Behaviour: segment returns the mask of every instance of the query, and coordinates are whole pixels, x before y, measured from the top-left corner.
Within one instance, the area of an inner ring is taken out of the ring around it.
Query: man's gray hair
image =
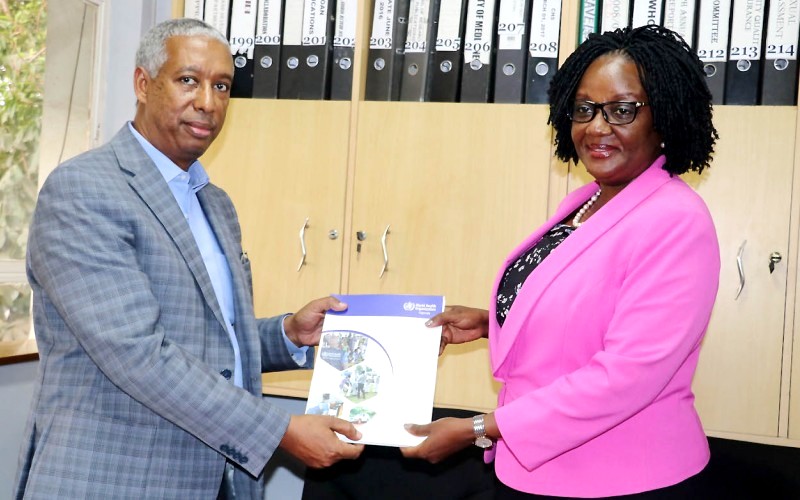
[[[229,43],[219,31],[201,20],[190,18],[180,18],[163,21],[152,28],[144,35],[136,54],[135,66],[144,68],[151,78],[155,78],[167,59],[166,42],[169,38],[176,36],[201,36],[218,40],[229,48]]]

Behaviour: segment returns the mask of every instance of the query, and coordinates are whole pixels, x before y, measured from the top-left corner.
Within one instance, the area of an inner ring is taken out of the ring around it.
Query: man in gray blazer
[[[335,431],[355,440],[361,437],[351,423],[330,416],[290,415],[261,398],[261,372],[310,366],[314,352],[303,346],[317,345],[325,310],[346,308],[331,296],[313,301],[294,314],[265,319],[254,318],[250,266],[242,247],[237,214],[227,194],[210,183],[198,159],[218,135],[225,118],[233,74],[230,50],[223,36],[200,21],[186,19],[163,22],[146,34],[138,51],[134,81],[137,109],[134,121],[125,125],[110,143],[65,162],[50,175],[41,191],[30,231],[27,270],[34,297],[34,322],[40,357],[40,369],[21,454],[15,492],[17,498],[211,499],[228,498],[263,499],[262,470],[278,445],[311,467],[327,466],[343,458],[357,458],[364,446],[342,443]]]

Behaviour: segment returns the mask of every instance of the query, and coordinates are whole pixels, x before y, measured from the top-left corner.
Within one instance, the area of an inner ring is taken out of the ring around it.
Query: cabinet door
[[[255,311],[259,317],[294,311],[312,299],[340,291],[340,284],[350,112],[350,102],[281,101],[277,100],[233,99],[223,131],[202,159],[213,182],[227,191],[237,208],[243,233],[243,246],[250,258],[253,272]],[[265,391],[304,397],[311,377],[309,370],[264,375]],[[303,228],[306,257],[302,265],[302,245],[300,233]],[[337,231],[335,239],[331,239],[331,231]]]
[[[693,387],[696,394],[696,404],[705,428],[710,431],[778,437],[782,377],[788,376],[788,365],[782,373],[790,209],[797,107],[753,107],[715,106],[714,120],[720,136],[711,168],[701,176],[689,175],[685,176],[706,201],[713,215],[720,243],[722,264],[720,286],[710,325],[701,350],[701,356]],[[784,259],[770,272],[770,255],[779,252]],[[737,259],[741,260],[745,284],[739,294],[740,282]]]
[[[493,279],[507,253],[546,217],[551,133],[546,123],[547,109],[543,106],[360,102],[352,222],[353,236],[363,231],[363,241],[353,241],[349,258],[349,293],[404,293],[445,295],[447,303],[487,308]],[[497,387],[490,374],[486,342],[482,341],[449,347],[440,359],[435,400],[437,406],[485,410],[495,408]],[[387,228],[385,273],[382,237]]]

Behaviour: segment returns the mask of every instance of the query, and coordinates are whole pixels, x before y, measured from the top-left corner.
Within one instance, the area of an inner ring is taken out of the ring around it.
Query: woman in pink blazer
[[[711,96],[699,61],[681,37],[662,27],[650,26],[593,35],[567,59],[550,86],[550,120],[555,130],[556,155],[564,161],[579,160],[596,180],[566,196],[551,219],[513,250],[497,275],[489,310],[455,306],[431,321],[431,325],[443,325],[443,343],[460,343],[488,336],[493,374],[503,384],[496,411],[470,419],[442,419],[425,426],[408,425],[410,433],[429,436],[420,446],[404,449],[403,454],[436,462],[473,443],[486,448],[486,461],[494,460],[499,498],[583,497],[686,498],[701,484],[697,476],[709,460],[708,444],[695,408],[691,382],[717,291],[720,265],[717,235],[705,203],[677,174],[708,167],[717,134],[712,122]]]

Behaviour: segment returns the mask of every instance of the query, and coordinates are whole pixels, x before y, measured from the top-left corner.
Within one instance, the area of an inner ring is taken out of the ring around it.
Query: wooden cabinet
[[[228,191],[239,210],[246,248],[253,263],[257,314],[268,315],[294,310],[310,299],[330,293],[429,293],[446,295],[448,303],[487,307],[493,278],[508,251],[551,213],[567,192],[588,180],[582,170],[554,160],[546,105],[447,104],[363,101],[363,79],[371,1],[361,0],[352,102],[233,100],[223,132],[203,159],[213,181]],[[721,242],[722,270],[719,294],[695,379],[696,403],[709,435],[800,447],[800,341],[795,342],[799,202],[797,107],[715,107],[715,122],[720,134],[712,167],[701,176],[688,175],[684,178],[700,192],[712,211]],[[493,408],[497,388],[490,375],[485,341],[463,346],[451,346],[440,360],[436,405],[486,410]],[[297,371],[265,375],[265,392],[304,397],[311,373]],[[563,2],[561,61],[575,46],[577,2]],[[303,266],[300,233],[308,218],[304,233],[306,259]],[[772,253],[782,256],[772,272],[768,269]],[[738,259],[744,272],[744,286],[739,294],[740,277]],[[175,15],[182,13],[183,1],[175,1]]]
[[[777,437],[781,426],[782,386],[790,372],[791,362],[783,359],[786,338],[791,338],[791,324],[787,325],[785,318],[789,254],[795,126],[798,111],[793,107],[743,107],[723,106],[715,109],[715,122],[721,137],[711,168],[701,176],[694,175],[686,177],[707,202],[714,218],[720,243],[722,264],[719,291],[694,383],[696,403],[705,427],[710,432]],[[769,271],[770,257],[775,252],[783,259]]]
[[[496,106],[360,102],[355,137],[350,136],[349,103],[332,102],[233,100],[222,134],[202,159],[214,181],[230,194],[239,210],[245,248],[252,262],[257,314],[266,315],[297,309],[309,299],[331,293],[416,293],[445,294],[447,302],[487,307],[491,283],[505,254],[547,215],[551,134],[546,123],[546,106]],[[485,341],[451,348],[440,360],[436,398],[437,406],[489,409],[494,405],[497,389],[490,375]],[[306,371],[265,375],[265,391],[304,397],[311,374]],[[306,257],[303,265],[300,233],[308,217],[308,225],[304,229]],[[347,175],[351,141],[355,141],[352,173]]]

